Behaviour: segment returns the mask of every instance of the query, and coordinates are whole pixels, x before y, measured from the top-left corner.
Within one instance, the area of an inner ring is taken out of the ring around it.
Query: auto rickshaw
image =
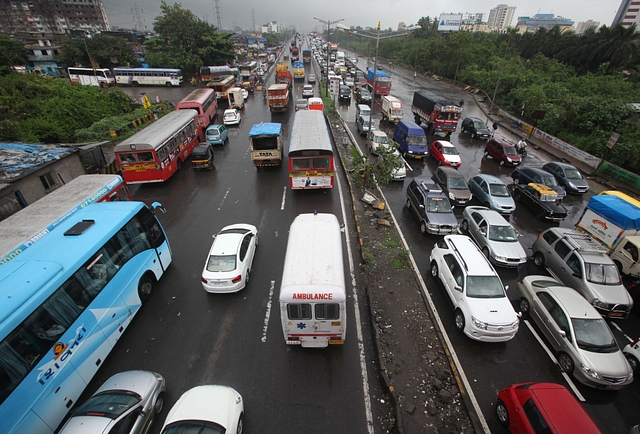
[[[193,171],[201,169],[213,170],[214,156],[212,145],[207,142],[202,142],[197,145],[194,149],[192,153],[192,159],[191,159]]]
[[[255,88],[254,85],[254,83],[250,81],[246,81],[242,83],[242,87],[248,91],[248,92],[253,93]]]

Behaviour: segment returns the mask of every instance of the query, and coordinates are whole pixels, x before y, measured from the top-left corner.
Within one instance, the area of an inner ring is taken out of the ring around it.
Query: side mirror
[[[505,291],[508,291],[509,287],[509,285],[505,285],[504,287]]]
[[[162,214],[166,214],[167,211],[166,210],[162,205],[162,204],[158,202],[154,202],[152,205],[153,210],[154,209],[158,209]]]
[[[457,291],[462,292],[462,287],[459,285],[455,285],[454,289]]]
[[[564,338],[566,338],[567,334],[565,330],[559,330],[559,334]]]

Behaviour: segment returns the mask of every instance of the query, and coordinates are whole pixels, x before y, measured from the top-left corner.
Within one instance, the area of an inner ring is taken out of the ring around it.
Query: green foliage
[[[130,113],[130,98],[118,89],[102,89],[92,86],[73,85],[65,79],[38,76],[30,74],[17,74],[0,77],[0,141],[13,141],[54,143],[67,142],[75,142],[75,131],[88,127],[99,120],[115,115]]]
[[[370,162],[365,154],[363,156],[355,146],[351,146],[349,152],[351,164],[351,168],[361,176],[354,178],[355,184],[365,189],[373,187],[377,184],[380,185],[385,185],[392,181],[393,177],[392,174],[395,169],[405,164],[402,157],[394,152],[396,148],[396,144],[391,141],[392,145],[389,149],[382,147],[378,147],[378,158],[375,162]]]
[[[27,61],[27,55],[28,53],[23,43],[5,34],[0,34],[0,75],[6,75],[14,72],[13,67],[15,65],[25,65]]]
[[[132,50],[128,43],[124,38],[111,36],[103,34],[97,34],[91,38],[73,39],[68,39],[62,42],[62,54],[60,60],[68,65],[73,66],[77,65],[90,67],[92,65],[91,60],[101,67],[106,68],[110,68],[116,66],[139,66],[139,62],[136,60]]]
[[[132,121],[138,119],[148,116],[149,112],[153,113],[154,111],[158,110],[160,106],[153,103],[149,109],[141,107],[131,113],[107,117],[92,124],[90,127],[77,130],[75,136],[77,142],[83,142],[103,140],[108,140],[111,138],[110,133],[112,130],[120,133],[119,139],[123,139],[122,132],[126,136],[133,134],[134,130],[127,131],[132,125]],[[140,128],[147,127],[144,123]]]

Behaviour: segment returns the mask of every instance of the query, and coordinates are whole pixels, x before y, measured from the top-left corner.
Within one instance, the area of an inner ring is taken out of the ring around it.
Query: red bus
[[[205,141],[204,131],[216,117],[218,105],[216,91],[209,88],[199,88],[189,94],[176,105],[176,109],[180,110],[189,109],[194,109],[198,111],[198,115],[200,119],[201,128],[198,133],[201,141]]]
[[[163,182],[170,178],[182,165],[199,141],[198,131],[201,127],[198,111],[190,109],[184,109],[171,112],[129,138],[114,147],[114,152],[121,167],[124,180],[129,184],[157,182]]]
[[[310,189],[333,188],[335,172],[334,155],[326,122],[322,111],[316,110],[299,110],[295,115],[291,135],[288,159],[290,185],[291,189]]]
[[[236,87],[236,83],[237,81],[235,76],[231,75],[230,76],[226,76],[215,79],[207,83],[207,88],[210,88],[216,91],[217,99],[227,99],[227,91],[231,88]]]

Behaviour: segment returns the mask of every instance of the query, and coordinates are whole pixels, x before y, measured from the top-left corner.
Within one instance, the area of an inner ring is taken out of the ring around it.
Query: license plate
[[[414,156],[415,159],[420,159],[423,157],[421,156]]]
[[[342,340],[329,340],[329,344],[334,344],[332,345],[339,344],[344,344],[344,341]]]

